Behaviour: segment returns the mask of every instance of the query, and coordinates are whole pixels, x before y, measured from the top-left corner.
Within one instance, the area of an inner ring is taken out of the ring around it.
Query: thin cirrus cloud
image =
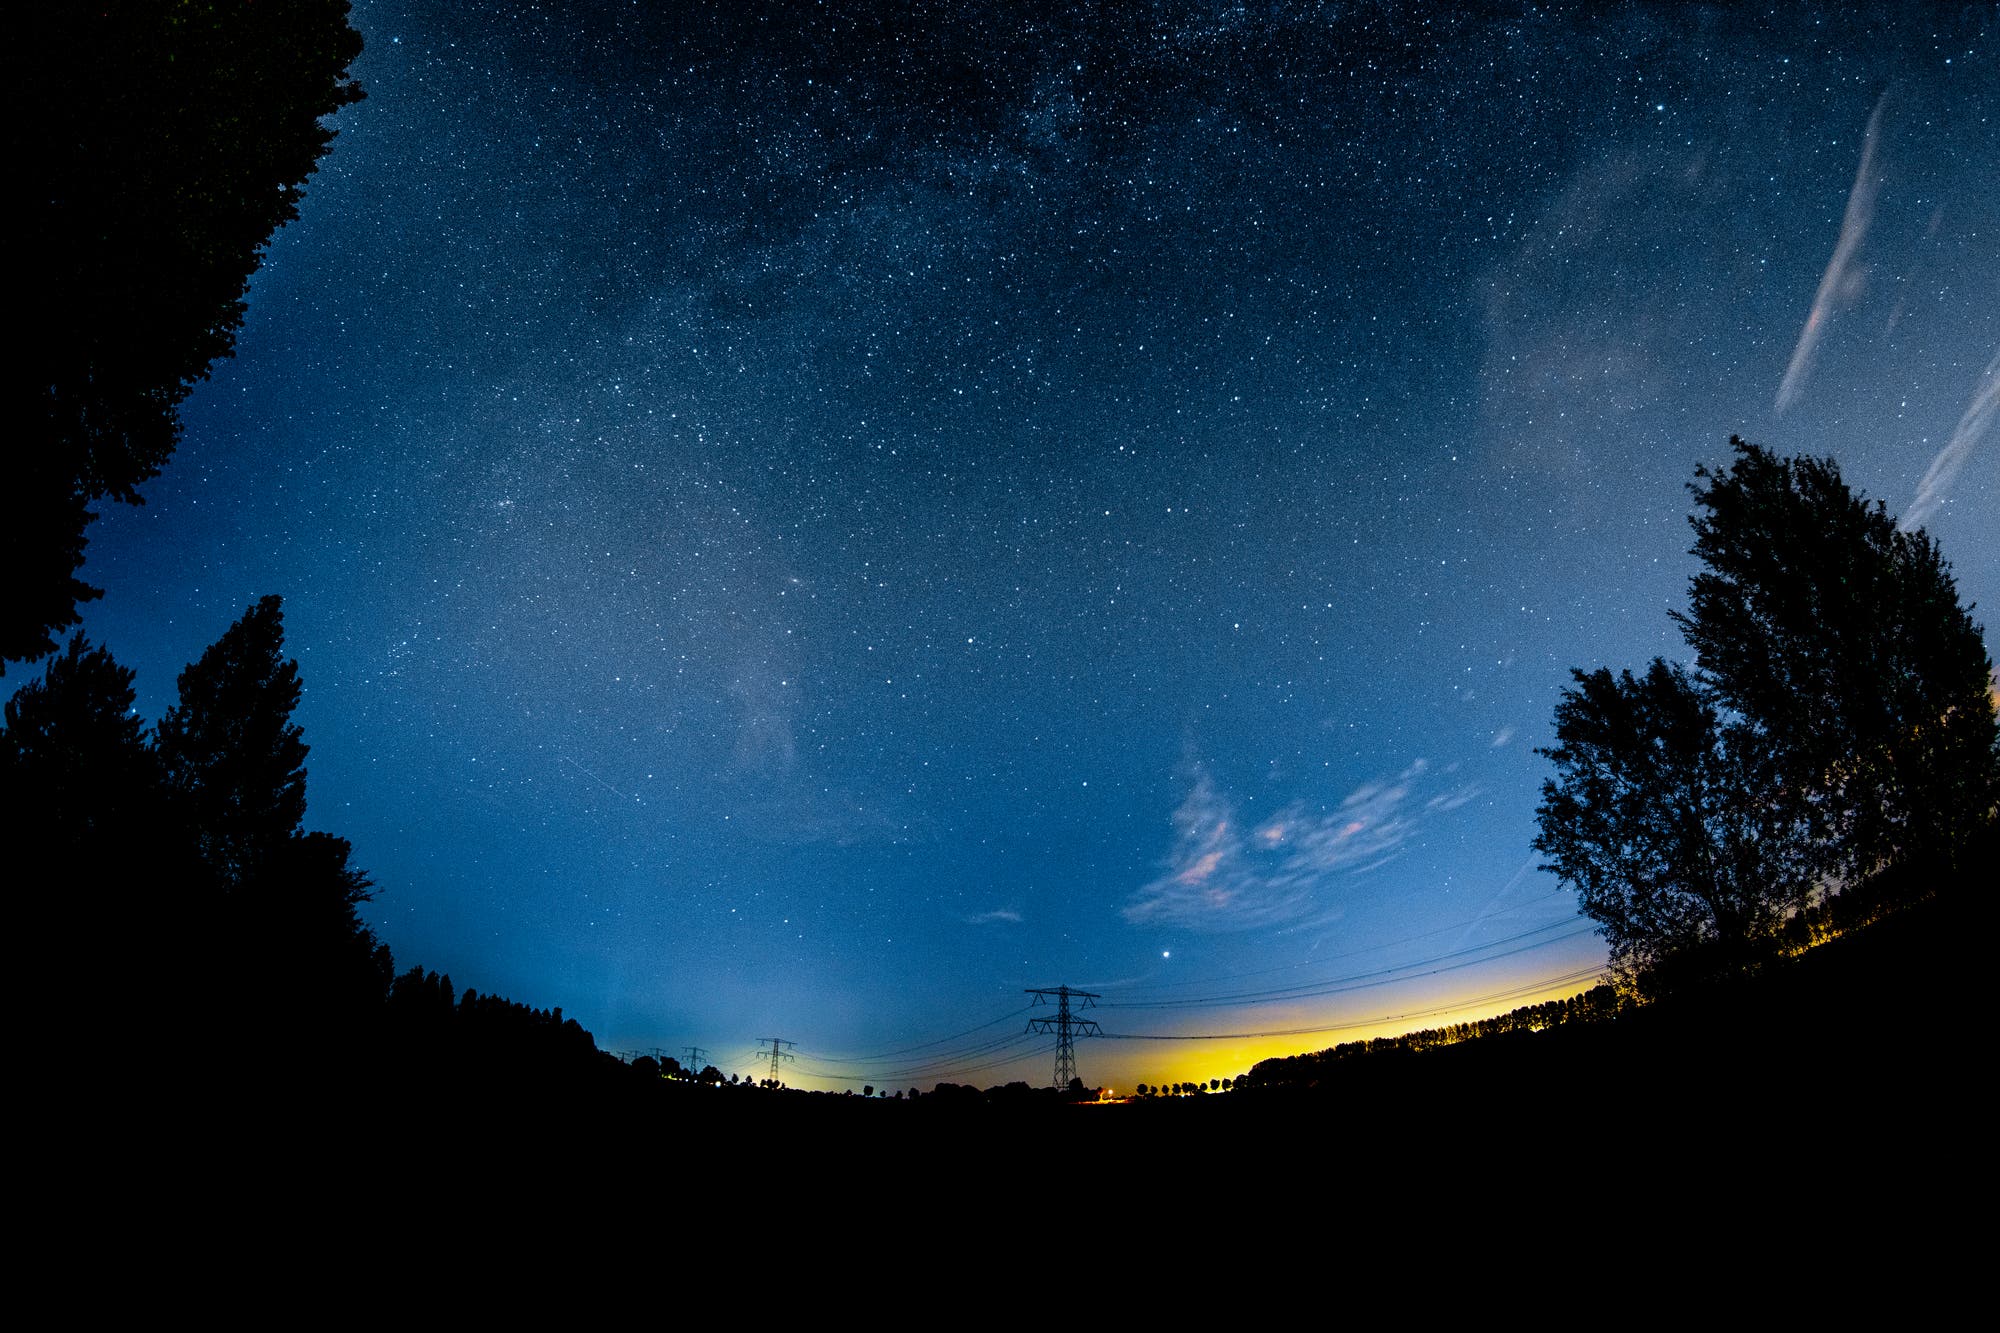
[[[1020,924],[1024,918],[1020,912],[1012,909],[1002,908],[976,914],[966,918],[968,924],[978,925],[989,924]]]
[[[1912,502],[1900,521],[1900,527],[1907,532],[1925,523],[1944,500],[1952,484],[1977,445],[2000,415],[2000,352],[1996,352],[1985,368],[1978,386],[1946,446],[1936,455],[1919,484]]]
[[[1174,815],[1175,839],[1162,874],[1136,892],[1122,913],[1134,925],[1166,925],[1206,931],[1235,931],[1310,924],[1338,910],[1327,892],[1337,877],[1366,872],[1394,858],[1428,815],[1458,808],[1477,793],[1466,787],[1423,798],[1417,791],[1428,765],[1419,758],[1393,777],[1362,785],[1330,810],[1316,810],[1299,801],[1260,821],[1247,824],[1205,770],[1196,769],[1190,792]]]
[[[1867,123],[1858,169],[1850,191],[1833,254],[1827,265],[1775,399],[1774,409],[1779,416],[1799,400],[1819,345],[1838,309],[1852,301],[1862,287],[1863,271],[1854,261],[1872,221],[1881,181],[1875,162],[1882,114],[1887,98],[1886,92],[1878,100]]]

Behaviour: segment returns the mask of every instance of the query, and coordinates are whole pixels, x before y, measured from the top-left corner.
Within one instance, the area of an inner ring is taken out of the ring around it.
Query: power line
[[[931,1058],[864,1075],[854,1075],[801,1065],[802,1074],[857,1085],[867,1082],[885,1085],[960,1078],[1017,1062],[1044,1046],[1022,1042],[1025,1037],[1060,1034],[1047,1025],[1057,1023],[1059,1016],[1036,1020],[1042,1027],[940,1053]],[[1430,1008],[1382,1015],[1334,1024],[1244,1032],[1177,1034],[1126,1033],[1097,1031],[1091,1034],[1115,1040],[1187,1042],[1316,1035],[1426,1018],[1476,1005],[1515,998],[1601,975],[1601,969],[1591,966]],[[1072,999],[1084,993],[1069,990]]]
[[[1063,1018],[1068,998],[1085,1001],[1077,1007],[1096,1007],[1103,995],[1064,987],[1026,990],[1035,1003],[945,1036],[862,1056],[834,1056],[802,1052],[808,1063],[798,1069],[805,1075],[837,1082],[894,1084],[965,1075],[1013,1063],[1031,1052],[1020,1044],[1023,1036],[1055,1036],[1055,1071],[1059,1087],[1075,1077],[1074,1037],[1082,1035],[1114,1036],[1123,1040],[1185,1041],[1230,1040],[1337,1032],[1401,1019],[1427,1017],[1457,1008],[1539,990],[1596,974],[1595,966],[1442,1007],[1353,1022],[1238,1033],[1187,1034],[1105,1033],[1096,1022],[1068,1013],[1068,1041],[1064,1041]],[[1588,932],[1590,927],[1494,954],[1495,946],[1527,940],[1569,923],[1566,919],[1495,940],[1389,968],[1267,989],[1148,1001],[1105,1001],[1103,1006],[1132,1010],[1248,1007],[1375,988],[1471,967],[1560,942]],[[1031,1019],[1025,1032],[950,1048],[947,1044],[989,1030],[1049,1001],[1055,995],[1058,1014]],[[761,1038],[755,1059],[771,1059],[771,1077],[777,1078],[797,1043],[781,1038]],[[927,1052],[860,1076],[823,1067],[865,1065]],[[706,1053],[692,1046],[686,1049],[697,1067]],[[1421,972],[1411,970],[1435,961],[1447,964]],[[1434,935],[1460,928],[1448,926],[1424,934]]]
[[[1449,971],[1511,956],[1591,933],[1596,927],[1564,920],[1489,942],[1382,969],[1275,988],[1174,999],[1146,1001],[1106,1001],[1107,1009],[1234,1007],[1282,1002],[1329,994]],[[1475,954],[1571,925],[1577,926],[1566,933],[1521,948],[1492,953],[1448,966],[1420,972],[1413,969]]]
[[[852,1084],[870,1082],[886,1086],[929,1081],[953,1081],[988,1070],[1010,1065],[1051,1048],[1039,1040],[1024,1043],[1024,1039],[1036,1034],[1015,1033],[989,1052],[991,1058],[977,1059],[968,1055],[967,1062],[929,1065],[917,1068],[864,1075],[851,1075],[809,1070],[804,1072],[820,1078]]]
[[[1231,1040],[1323,1034],[1448,1013],[1472,1005],[1518,997],[1588,978],[1602,977],[1602,968],[1590,967],[1426,1010],[1406,1012],[1332,1025],[1248,1032],[1179,1034],[1100,1033],[1103,1037],[1113,1040],[1192,1041],[1215,1040]]]
[[[850,1083],[894,1083],[975,1072],[1020,1058],[1025,1052],[1012,1050],[998,1059],[967,1063],[1020,1044],[1024,1034],[1017,1032],[941,1050],[930,1050],[1011,1021],[1034,1006],[1028,1005],[953,1034],[867,1056],[830,1056],[802,1050],[800,1072],[811,1077]],[[822,1066],[852,1066],[858,1064],[879,1066],[863,1075],[855,1075]],[[887,1071],[880,1069],[879,1062],[926,1051],[916,1058],[895,1061]]]
[[[1008,1013],[964,1031],[913,1045],[875,1054],[855,1057],[845,1057],[818,1055],[810,1057],[824,1063],[846,1064],[857,1063],[868,1063],[916,1051],[962,1038],[1012,1019],[1027,1011],[1031,1006],[1023,1006]]]
[[[1467,921],[1450,924],[1401,938],[1318,958],[1221,976],[1197,978],[1184,981],[1158,982],[1121,988],[1126,993],[1141,993],[1255,978],[1363,956],[1430,938],[1469,929],[1484,921],[1531,907],[1549,898],[1571,893],[1568,889],[1559,888],[1511,906]],[[1138,1003],[1131,1001],[1118,1001],[1124,1004]]]
[[[903,1063],[886,1070],[877,1069],[863,1076],[850,1075],[842,1072],[804,1067],[803,1072],[819,1077],[846,1082],[901,1082],[912,1078],[941,1077],[947,1074],[968,1072],[1021,1058],[1027,1052],[1023,1046],[1024,1038],[1032,1034],[1013,1032],[998,1038],[920,1061]]]
[[[1572,924],[1567,918],[1512,936],[1376,971],[1321,979],[1291,987],[1164,1000],[1104,1000],[1104,1006],[1124,1009],[1159,1008],[1241,1007],[1339,993],[1435,974],[1410,971],[1428,964],[1473,954]],[[1035,1007],[1031,1004],[946,1036],[862,1056],[840,1056],[801,1051],[811,1065],[800,1070],[815,1077],[844,1082],[883,1081],[897,1082],[908,1076],[924,1077],[929,1070],[964,1071],[961,1061],[1005,1047],[1012,1038],[935,1051],[918,1060],[905,1062],[899,1067],[910,1072],[899,1077],[896,1073],[849,1076],[819,1066],[865,1065],[929,1050],[1000,1025]],[[1400,940],[1318,960],[1322,962],[1358,956],[1395,945],[1454,931],[1474,922],[1450,925]],[[1296,969],[1296,965],[1204,979],[1208,984]],[[1530,947],[1539,947],[1586,933],[1592,928],[1583,924],[1576,931]],[[1526,950],[1514,950],[1459,965],[1467,966],[1508,956]],[[1394,974],[1400,971],[1410,975],[1398,979]],[[1141,992],[1163,987],[1140,987]],[[1174,985],[1203,984],[1199,981]]]

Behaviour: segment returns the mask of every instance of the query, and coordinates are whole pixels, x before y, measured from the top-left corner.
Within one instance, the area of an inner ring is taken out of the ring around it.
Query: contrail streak
[[[584,774],[622,800],[634,800],[590,769],[565,755],[558,754],[558,759]]]
[[[1775,399],[1775,413],[1782,415],[1799,397],[1819,342],[1838,305],[1851,296],[1858,273],[1853,272],[1853,259],[1871,222],[1880,182],[1875,163],[1881,115],[1888,96],[1886,90],[1874,107],[1866,128],[1860,162],[1851,188],[1835,250],[1827,266]]]
[[[1539,857],[1529,857],[1467,925],[1454,948],[1462,948],[1482,923],[1495,913],[1494,909],[1527,875],[1537,864]]]
[[[1899,527],[1904,531],[1911,531],[1926,521],[1939,505],[1976,445],[2000,415],[2000,351],[1985,366],[1978,387],[1947,444],[1935,457],[1918,485],[1914,499],[1900,520]]]

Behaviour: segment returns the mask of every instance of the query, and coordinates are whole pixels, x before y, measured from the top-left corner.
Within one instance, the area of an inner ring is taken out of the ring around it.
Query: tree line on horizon
[[[64,958],[91,958],[89,989],[65,988],[75,1031],[119,1036],[148,1055],[161,1082],[256,1083],[289,1064],[267,1055],[276,1047],[308,1050],[318,1077],[468,1079],[546,1073],[586,1078],[618,1066],[572,1017],[469,990],[455,997],[448,979],[416,967],[398,976],[392,953],[359,916],[373,886],[352,863],[348,840],[305,827],[307,746],[292,716],[301,688],[296,663],[284,657],[281,601],[273,595],[256,603],[178,677],[178,698],[149,733],[137,713],[133,673],[79,635],[6,702],[0,734],[0,792],[33,938],[65,942]]]
[[[1489,1042],[1613,1019],[1631,1003],[1611,985],[1604,982],[1576,995],[1521,1006],[1500,1015],[1397,1034],[1346,1042],[1324,1050],[1270,1058],[1257,1062],[1240,1081],[1246,1090],[1312,1086],[1334,1074],[1338,1067],[1360,1059],[1412,1055],[1477,1041]]]

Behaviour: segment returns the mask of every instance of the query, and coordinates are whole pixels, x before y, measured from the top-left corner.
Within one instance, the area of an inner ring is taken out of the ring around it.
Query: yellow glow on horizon
[[[1131,1090],[1142,1082],[1150,1087],[1236,1078],[1264,1059],[1315,1053],[1343,1044],[1490,1018],[1519,1008],[1587,992],[1604,974],[1603,943],[1593,935],[1572,937],[1552,955],[1539,953],[1533,968],[1526,957],[1490,960],[1459,970],[1371,983],[1339,995],[1282,1005],[1221,1006],[1180,1014],[1102,1006],[1090,1012],[1107,1033],[1161,1034],[1160,1040],[1079,1037],[1075,1046],[1077,1073],[1088,1087]],[[885,1077],[881,1071],[849,1081],[829,1072],[787,1068],[785,1084],[801,1090],[859,1094],[864,1082],[892,1092],[914,1087],[925,1097],[942,1081],[983,1089],[1022,1080],[1037,1088],[1049,1083],[1053,1050],[1047,1048],[1003,1063],[961,1070]],[[1174,1033],[1289,1033],[1222,1039],[1174,1038]]]
[[[1188,1020],[1187,1031],[1219,1030],[1266,1031],[1325,1027],[1327,1031],[1239,1039],[1142,1042],[1078,1042],[1078,1064],[1087,1082],[1158,1086],[1234,1078],[1264,1059],[1313,1053],[1343,1044],[1491,1018],[1518,1008],[1584,993],[1597,983],[1597,977],[1565,975],[1538,984],[1534,978],[1487,977],[1459,982],[1448,990],[1426,991],[1416,983],[1370,997],[1372,1003],[1349,1003],[1336,1010],[1303,1007],[1240,1009]],[[1498,992],[1506,992],[1504,998],[1486,998]]]

